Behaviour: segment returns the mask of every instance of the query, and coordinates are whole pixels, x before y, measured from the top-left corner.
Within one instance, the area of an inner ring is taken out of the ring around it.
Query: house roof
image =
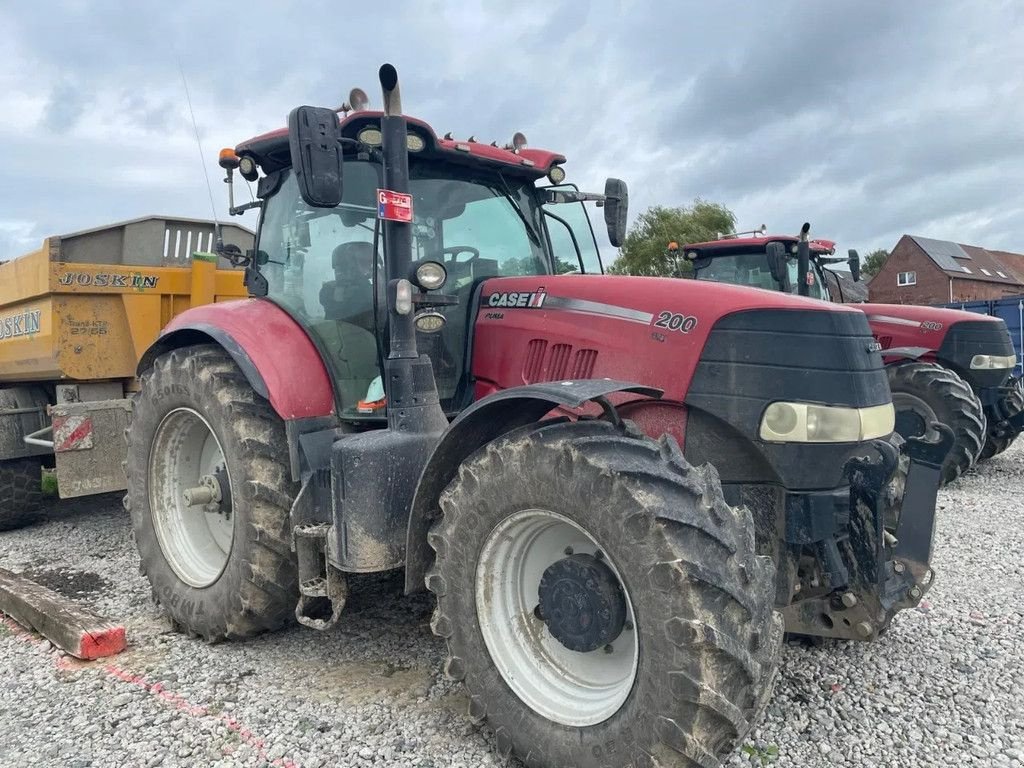
[[[1024,254],[1002,251],[996,251],[990,250],[989,252],[995,255],[997,259],[1007,267],[1009,271],[1004,270],[1006,273],[1015,275],[1020,283],[1024,284]]]
[[[1024,254],[1012,254],[1008,252],[991,251],[981,247],[912,235],[908,235],[933,262],[946,274],[957,279],[999,283],[1007,285],[1019,285],[1024,282]],[[1019,267],[1011,268],[1009,256],[1019,260]]]
[[[856,303],[867,302],[869,294],[868,287],[864,282],[854,282],[849,274],[843,271],[827,270],[825,273],[831,295],[837,300],[841,297],[844,303]],[[838,287],[841,291],[836,289],[838,280]]]

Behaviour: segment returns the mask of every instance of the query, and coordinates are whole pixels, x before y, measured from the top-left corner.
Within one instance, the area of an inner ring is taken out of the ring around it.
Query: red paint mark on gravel
[[[266,742],[234,718],[222,713],[211,713],[207,707],[193,704],[180,695],[163,687],[159,682],[153,684],[142,676],[130,672],[112,664],[98,667],[114,678],[142,689],[172,706],[183,713],[195,718],[213,718],[238,735],[241,741],[256,750],[260,759],[277,768],[300,768],[299,763],[281,758],[270,760],[266,747]],[[20,641],[38,645],[44,640],[28,631],[16,622],[0,613],[0,622],[10,630]],[[60,671],[69,671],[94,667],[94,663],[83,661],[59,653],[54,655],[54,667]]]
[[[297,763],[280,758],[270,760],[265,741],[257,736],[250,730],[233,718],[222,713],[211,713],[206,707],[192,704],[183,697],[165,688],[159,683],[151,683],[141,676],[122,669],[111,663],[103,667],[108,674],[122,681],[139,687],[151,694],[167,702],[178,710],[195,718],[210,717],[217,719],[230,730],[236,733],[242,741],[256,750],[260,759],[280,768],[300,768]]]

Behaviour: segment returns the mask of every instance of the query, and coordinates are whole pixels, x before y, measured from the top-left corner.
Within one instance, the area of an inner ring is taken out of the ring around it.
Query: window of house
[[[965,272],[969,274],[973,274],[971,270],[967,267],[965,266],[961,266],[961,269]]]
[[[1002,278],[1007,279],[1007,275],[1003,272],[1001,271],[997,271],[997,275]]]
[[[992,273],[988,270],[984,268],[981,268],[981,272],[987,276],[992,276]]]
[[[902,272],[898,273],[898,286],[908,286],[916,284],[916,271],[909,271],[907,272]]]

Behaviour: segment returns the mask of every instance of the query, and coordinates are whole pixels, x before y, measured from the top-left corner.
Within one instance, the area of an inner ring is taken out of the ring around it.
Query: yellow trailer
[[[62,498],[123,489],[124,428],[131,405],[127,398],[135,388],[135,370],[140,357],[170,319],[189,307],[246,296],[242,271],[214,253],[215,223],[196,219],[148,217],[45,239],[39,250],[0,264],[0,529],[28,522],[38,502],[40,466],[53,454]],[[220,227],[223,244],[236,245],[243,253],[253,247],[253,234],[243,227],[225,224]]]

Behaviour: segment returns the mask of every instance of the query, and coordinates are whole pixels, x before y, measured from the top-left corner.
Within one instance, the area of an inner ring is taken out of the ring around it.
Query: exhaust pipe
[[[408,222],[385,220],[383,224],[387,271],[391,278],[387,288],[390,332],[390,359],[418,358],[413,312],[399,313],[396,305],[400,279],[409,273],[412,260],[412,225]],[[402,194],[409,194],[409,182],[407,136],[407,123],[401,112],[401,101],[397,70],[392,64],[385,64],[380,67],[379,78],[383,94],[384,116],[381,120],[384,186],[387,191]]]

